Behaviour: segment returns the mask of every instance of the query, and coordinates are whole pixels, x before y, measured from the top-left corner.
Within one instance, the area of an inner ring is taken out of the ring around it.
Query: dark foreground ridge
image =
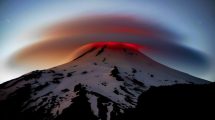
[[[133,109],[126,110],[124,114],[118,116],[113,118],[112,120],[140,120],[148,118],[153,119],[153,118],[166,119],[171,119],[173,115],[178,118],[186,119],[187,118],[195,118],[202,117],[206,119],[210,117],[214,119],[215,97],[215,82],[210,84],[202,85],[179,85],[156,87],[152,87],[147,91],[142,93],[139,97],[137,107]],[[99,118],[95,117],[90,109],[90,104],[86,95],[86,90],[82,87],[76,87],[76,91],[78,91],[79,97],[73,99],[74,104],[69,107],[63,111],[63,113],[55,118],[44,109],[39,110],[35,113],[34,108],[31,108],[26,111],[22,112],[22,102],[30,97],[31,89],[31,85],[27,85],[23,88],[19,89],[16,93],[11,95],[7,101],[1,101],[0,104],[1,120],[14,120],[18,119],[27,120],[31,119],[32,120],[43,120],[43,118],[48,118],[51,120],[67,120],[71,119],[76,120],[96,120]]]
[[[147,91],[142,94],[139,98],[137,107],[135,109],[131,109],[126,112],[122,118],[125,120],[131,120],[135,118],[135,120],[142,120],[143,118],[147,118],[154,119],[152,118],[167,119],[172,119],[173,115],[176,118],[184,119],[191,118],[195,118],[214,119],[215,97],[215,83],[210,83],[212,84],[202,85],[178,85],[168,86],[156,87],[152,87]]]

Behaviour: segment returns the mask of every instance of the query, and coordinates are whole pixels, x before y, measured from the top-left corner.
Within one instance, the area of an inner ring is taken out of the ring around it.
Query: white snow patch
[[[91,108],[94,114],[94,115],[98,116],[99,111],[97,107],[97,99],[99,98],[93,95],[88,94],[87,96],[88,96],[90,104],[91,104]]]
[[[113,103],[109,103],[111,104],[107,106],[108,111],[107,114],[107,120],[110,120],[111,118],[111,113],[113,110]]]

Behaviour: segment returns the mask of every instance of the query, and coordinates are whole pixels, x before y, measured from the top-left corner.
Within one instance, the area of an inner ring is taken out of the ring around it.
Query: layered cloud
[[[202,72],[207,70],[209,66],[209,61],[206,55],[200,52],[182,45],[181,42],[183,40],[183,36],[179,35],[163,26],[157,24],[147,20],[138,19],[134,17],[130,16],[114,15],[96,15],[92,16],[88,16],[82,17],[72,20],[68,20],[49,27],[40,31],[42,36],[38,42],[27,47],[17,52],[13,57],[10,62],[10,64],[17,65],[26,65],[27,67],[42,68],[47,68],[62,64],[66,61],[64,60],[67,59],[75,49],[85,44],[93,42],[104,41],[113,41],[135,43],[140,45],[148,49],[142,49],[142,52],[152,57],[162,63],[172,63],[169,65],[181,66],[186,67],[194,71],[198,71]]]

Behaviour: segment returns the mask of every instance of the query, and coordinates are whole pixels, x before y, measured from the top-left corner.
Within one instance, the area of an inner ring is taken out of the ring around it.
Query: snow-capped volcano
[[[150,88],[150,86],[157,86],[179,84],[204,84],[209,82],[178,71],[165,66],[154,61],[139,51],[140,46],[128,43],[110,42],[100,42],[98,43],[89,44],[80,48],[67,58],[71,62],[46,70],[34,71],[15,79],[0,85],[0,113],[4,113],[4,119],[18,118],[23,119],[39,119],[46,120],[50,119],[63,120],[70,118],[74,118],[78,116],[80,120],[85,119],[93,119],[110,120],[115,119],[126,110],[130,108],[135,108],[138,98],[142,93]]]

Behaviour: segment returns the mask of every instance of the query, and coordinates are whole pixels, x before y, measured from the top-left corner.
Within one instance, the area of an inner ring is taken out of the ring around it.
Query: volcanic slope
[[[172,69],[157,62],[149,58],[139,51],[139,49],[144,49],[137,45],[128,43],[112,42],[99,42],[82,46],[69,57],[70,58],[67,63],[50,69],[34,71],[18,78],[7,82],[0,85],[0,113],[2,113],[3,120],[20,119],[43,120],[65,120],[73,118],[78,118],[82,120],[95,120],[99,119],[104,120],[111,120],[118,119],[118,116],[122,114],[127,110],[131,108],[135,108],[137,104],[138,98],[143,92],[148,90],[152,86],[157,86],[180,84],[205,84],[209,83],[208,81],[194,77],[185,73]]]

